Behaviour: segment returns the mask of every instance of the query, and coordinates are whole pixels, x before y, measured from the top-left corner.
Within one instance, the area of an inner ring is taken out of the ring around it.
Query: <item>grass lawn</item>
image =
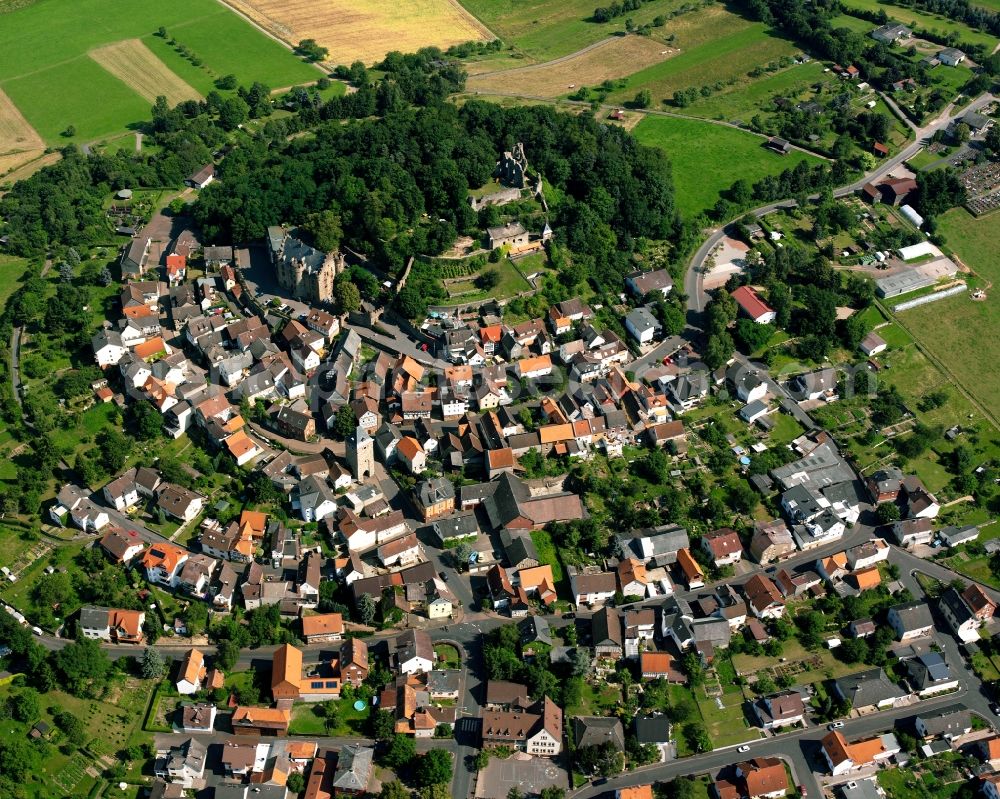
[[[149,116],[150,103],[91,59],[88,52],[105,44],[140,38],[169,69],[200,92],[207,93],[216,77],[231,73],[247,84],[257,80],[275,88],[317,80],[320,73],[225,7],[210,0],[175,0],[169,3],[146,0],[79,0],[69,4],[55,0],[42,0],[5,15],[0,33],[0,85],[48,144],[63,144],[112,134]],[[166,41],[152,35],[160,25],[204,62],[196,67],[176,53]],[[64,138],[59,135],[70,123],[76,127],[76,137]]]
[[[365,709],[357,712],[353,706],[353,701],[338,700],[338,725],[328,729],[322,709],[322,703],[297,704],[293,707],[289,733],[295,735],[312,735],[351,736],[365,733],[368,718],[371,711],[370,703],[366,703]]]
[[[27,259],[14,256],[0,254],[0,309],[5,307],[7,300],[21,285],[21,279],[30,263]]]
[[[785,444],[789,443],[800,436],[803,432],[803,428],[793,417],[786,413],[782,412],[772,413],[770,418],[776,424],[769,435],[770,439],[773,444]]]
[[[942,34],[956,33],[962,41],[972,44],[983,44],[991,53],[998,43],[997,38],[940,15],[934,15],[908,8],[881,3],[876,0],[845,0],[843,6],[848,12],[852,8],[875,12],[884,11],[892,21],[900,22],[912,27],[921,28]],[[866,32],[874,29],[875,25],[867,22]]]
[[[530,534],[532,540],[538,553],[541,564],[551,566],[553,577],[558,586],[564,579],[564,572],[555,546],[548,531],[544,530],[533,530]]]
[[[796,95],[819,82],[832,84],[833,80],[825,70],[824,64],[815,60],[805,64],[798,64],[775,73],[737,83],[705,98],[700,98],[690,105],[682,109],[677,109],[679,113],[724,120],[740,119],[747,121],[775,97]]]
[[[939,218],[939,227],[960,260],[993,285],[984,301],[976,302],[963,294],[900,313],[898,319],[928,351],[940,361],[957,382],[996,417],[1000,416],[1000,373],[994,369],[984,369],[983,365],[1000,361],[1000,338],[996,334],[1000,311],[1000,265],[995,256],[995,230],[1000,218],[995,214],[977,219],[962,208],[950,211]],[[976,341],[976,347],[968,347],[968,341]]]
[[[438,644],[434,646],[434,651],[436,662],[435,667],[441,669],[456,669],[460,668],[460,655],[457,649],[453,646],[449,644]]]
[[[619,34],[623,29],[624,18],[620,17],[605,23],[590,22],[595,6],[593,0],[461,0],[462,5],[505,42],[533,61],[543,61],[567,55],[607,37]],[[663,15],[684,5],[685,0],[652,0],[628,15],[639,25],[645,24],[658,15]]]
[[[797,151],[782,157],[763,148],[764,139],[732,128],[694,120],[647,116],[633,131],[641,143],[663,149],[672,159],[676,199],[680,212],[689,218],[715,206],[723,190],[727,189],[739,178],[751,184],[768,175],[778,174],[786,169],[792,169],[802,160],[819,163],[818,159]]]

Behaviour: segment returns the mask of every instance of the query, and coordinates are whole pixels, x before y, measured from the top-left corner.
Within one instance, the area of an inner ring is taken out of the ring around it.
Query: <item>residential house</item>
[[[850,702],[853,709],[863,713],[895,706],[902,699],[906,696],[905,692],[889,679],[884,670],[880,668],[875,668],[838,678],[833,681],[835,694],[842,700]]]
[[[80,609],[79,625],[81,633],[87,638],[122,644],[141,644],[144,640],[143,626],[145,621],[145,613],[141,611],[102,608],[86,606]]]
[[[969,709],[961,705],[951,705],[941,709],[918,714],[914,720],[914,726],[919,737],[926,739],[936,737],[951,739],[969,733],[972,728],[972,715]]]
[[[190,737],[167,749],[158,751],[154,766],[154,775],[186,790],[201,788],[204,784],[203,780],[207,759],[207,747],[194,737]]]
[[[742,543],[737,532],[729,528],[720,528],[707,533],[701,539],[702,548],[712,559],[717,568],[737,563],[742,559],[743,549]]]
[[[979,630],[982,625],[981,619],[976,616],[966,602],[962,593],[950,586],[940,594],[938,601],[938,610],[956,636],[965,643],[976,641],[980,638]]]
[[[776,313],[760,296],[754,288],[748,285],[737,287],[731,294],[741,312],[753,321],[759,324],[769,324],[774,322],[776,318]]]
[[[854,770],[877,765],[887,761],[900,752],[900,747],[894,735],[888,733],[852,743],[848,743],[844,737],[838,730],[833,730],[821,740],[821,750],[831,774],[836,776],[848,773]]]
[[[356,688],[360,687],[368,676],[369,668],[368,648],[366,642],[359,638],[351,638],[344,642],[340,650],[340,659],[339,663],[341,679],[344,684],[349,684]]]
[[[591,617],[592,643],[595,654],[599,657],[607,657],[618,661],[623,655],[623,639],[622,620],[617,610],[605,606]]]
[[[767,523],[759,522],[755,523],[754,533],[750,546],[750,554],[759,564],[766,564],[786,557],[795,551],[795,544],[792,534],[783,520],[775,520]]]
[[[186,653],[181,665],[177,681],[175,685],[177,692],[183,695],[190,695],[198,692],[201,688],[207,672],[205,665],[204,656],[201,651],[192,648]]]
[[[406,674],[426,673],[433,669],[434,661],[433,648],[429,634],[425,631],[412,629],[404,632],[396,638],[394,653],[394,660],[399,673]]]
[[[894,606],[889,609],[887,616],[887,623],[895,631],[897,641],[906,641],[931,634],[934,629],[934,625],[930,610],[927,604],[922,601],[914,601]]]
[[[616,717],[574,716],[573,721],[574,740],[577,750],[589,747],[600,746],[609,743],[619,752],[625,752],[625,739],[623,727],[620,720]]]
[[[676,563],[679,570],[689,590],[693,590],[705,585],[705,576],[701,567],[691,553],[689,549],[685,548],[678,551]]]
[[[959,684],[957,678],[952,672],[940,652],[931,651],[903,661],[904,666],[908,675],[910,684],[919,697],[923,698],[947,691],[957,690]]]
[[[801,692],[794,690],[788,690],[779,693],[761,697],[753,703],[752,708],[762,727],[773,730],[805,723],[805,708]]]
[[[912,518],[898,521],[893,524],[892,533],[899,546],[910,549],[916,546],[929,544],[933,536],[933,522],[927,518]]]
[[[752,576],[743,587],[745,597],[752,613],[759,619],[770,618],[778,618],[785,613],[784,601],[780,592],[772,580],[765,575],[757,573]]]
[[[341,640],[344,630],[343,618],[341,613],[332,612],[323,614],[308,615],[301,617],[301,625],[303,638],[307,644],[327,643]]]
[[[176,587],[181,568],[188,559],[189,553],[186,549],[170,543],[153,543],[143,554],[140,563],[146,571],[147,581],[154,583],[158,583],[172,587]]]
[[[145,544],[136,530],[111,527],[99,541],[99,545],[106,555],[116,564],[128,564],[137,556],[143,552]]]
[[[607,572],[580,570],[573,566],[566,566],[574,602],[578,606],[600,606],[613,597],[617,589],[617,576],[615,572]]]

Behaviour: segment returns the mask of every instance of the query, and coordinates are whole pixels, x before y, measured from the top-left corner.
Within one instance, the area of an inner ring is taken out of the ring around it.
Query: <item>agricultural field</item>
[[[187,100],[201,100],[201,95],[167,68],[140,39],[129,39],[92,50],[89,54],[91,58],[149,102],[153,103],[159,95],[164,95],[171,107]]]
[[[0,86],[42,140],[51,145],[84,142],[112,134],[149,117],[149,94],[165,81],[169,94],[186,85],[185,96],[208,93],[217,77],[231,73],[247,84],[257,80],[276,88],[315,81],[321,73],[230,10],[210,0],[175,0],[169,4],[150,0],[78,0],[72,3],[41,0],[4,15],[0,32]],[[95,60],[93,51],[132,40],[141,40],[145,53],[132,46],[115,56],[116,69],[127,78],[125,82]],[[153,34],[162,25],[175,44]],[[75,129],[75,136],[61,135],[71,124]],[[143,76],[131,76],[131,68],[144,71]],[[186,59],[178,49],[181,45],[188,51]]]
[[[907,25],[913,28],[923,29],[943,35],[955,34],[964,42],[971,44],[981,44],[990,51],[998,45],[998,39],[984,32],[975,30],[960,22],[954,21],[942,15],[935,15],[911,9],[879,2],[875,0],[845,0],[843,7],[848,14],[853,9],[878,12],[883,10],[890,19]],[[876,27],[873,23],[867,22],[868,30]]]
[[[545,61],[569,55],[624,30],[624,16],[605,23],[593,22],[592,17],[596,3],[592,0],[462,0],[462,5],[506,44],[514,47],[518,54],[533,61]],[[650,23],[655,17],[675,12],[683,6],[693,4],[684,0],[652,0],[628,15],[639,26]],[[668,22],[667,26],[661,30],[665,33],[672,33],[675,22]]]
[[[636,72],[630,76],[623,87],[609,96],[613,101],[622,102],[632,99],[640,89],[650,90],[655,105],[670,99],[675,91],[723,84],[720,90],[731,80],[738,82],[747,79],[747,72],[781,58],[794,55],[800,51],[793,43],[772,33],[761,23],[751,22],[726,10],[721,6],[713,5],[695,14],[682,16],[669,28],[676,38],[670,43],[682,51],[676,56]]]
[[[986,290],[987,298],[979,303],[963,294],[900,313],[899,320],[928,351],[940,361],[957,382],[996,417],[1000,419],[1000,378],[995,370],[983,369],[983,363],[995,363],[1000,357],[1000,341],[995,334],[1000,316],[1000,268],[995,257],[995,230],[999,219],[996,214],[976,219],[962,207],[951,211],[939,218],[939,227],[960,260],[992,286]],[[972,349],[967,345],[970,340],[977,343]]]
[[[637,139],[644,144],[661,148],[671,157],[678,208],[684,216],[696,215],[714,206],[722,190],[727,189],[739,178],[752,184],[767,175],[779,173],[787,168],[792,168],[801,160],[818,163],[815,157],[796,151],[787,156],[781,156],[765,150],[763,138],[726,126],[694,120],[666,117],[647,116],[634,130]],[[713,165],[706,171],[705,164]]]
[[[471,76],[467,82],[468,89],[486,94],[503,94],[508,93],[535,97],[554,98],[572,92],[572,87],[593,86],[605,81],[625,77],[640,69],[656,64],[675,55],[678,51],[648,37],[629,36],[612,38],[599,43],[592,48],[557,61]]]
[[[446,47],[471,41],[484,41],[494,38],[486,27],[453,0],[413,0],[399,5],[372,0],[353,2],[339,0],[224,0],[231,6],[278,37],[292,44],[311,37],[329,50],[328,62],[346,65],[359,60],[369,64],[379,61],[390,51],[412,52],[426,46]]]
[[[46,144],[31,126],[8,96],[0,89],[0,176],[7,174],[40,156]]]

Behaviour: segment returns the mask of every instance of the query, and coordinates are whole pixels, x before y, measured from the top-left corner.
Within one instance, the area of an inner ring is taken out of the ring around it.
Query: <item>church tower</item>
[[[366,478],[374,476],[375,469],[374,446],[374,440],[363,427],[358,426],[354,434],[346,440],[346,456],[354,480],[361,482]]]

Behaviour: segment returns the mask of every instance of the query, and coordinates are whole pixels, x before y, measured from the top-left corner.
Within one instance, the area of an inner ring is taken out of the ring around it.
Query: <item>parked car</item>
[[[737,748],[739,753],[744,753],[749,751],[751,746],[747,745],[743,745]]]
[[[828,725],[828,730],[833,730],[845,727],[843,721],[837,721]]]

